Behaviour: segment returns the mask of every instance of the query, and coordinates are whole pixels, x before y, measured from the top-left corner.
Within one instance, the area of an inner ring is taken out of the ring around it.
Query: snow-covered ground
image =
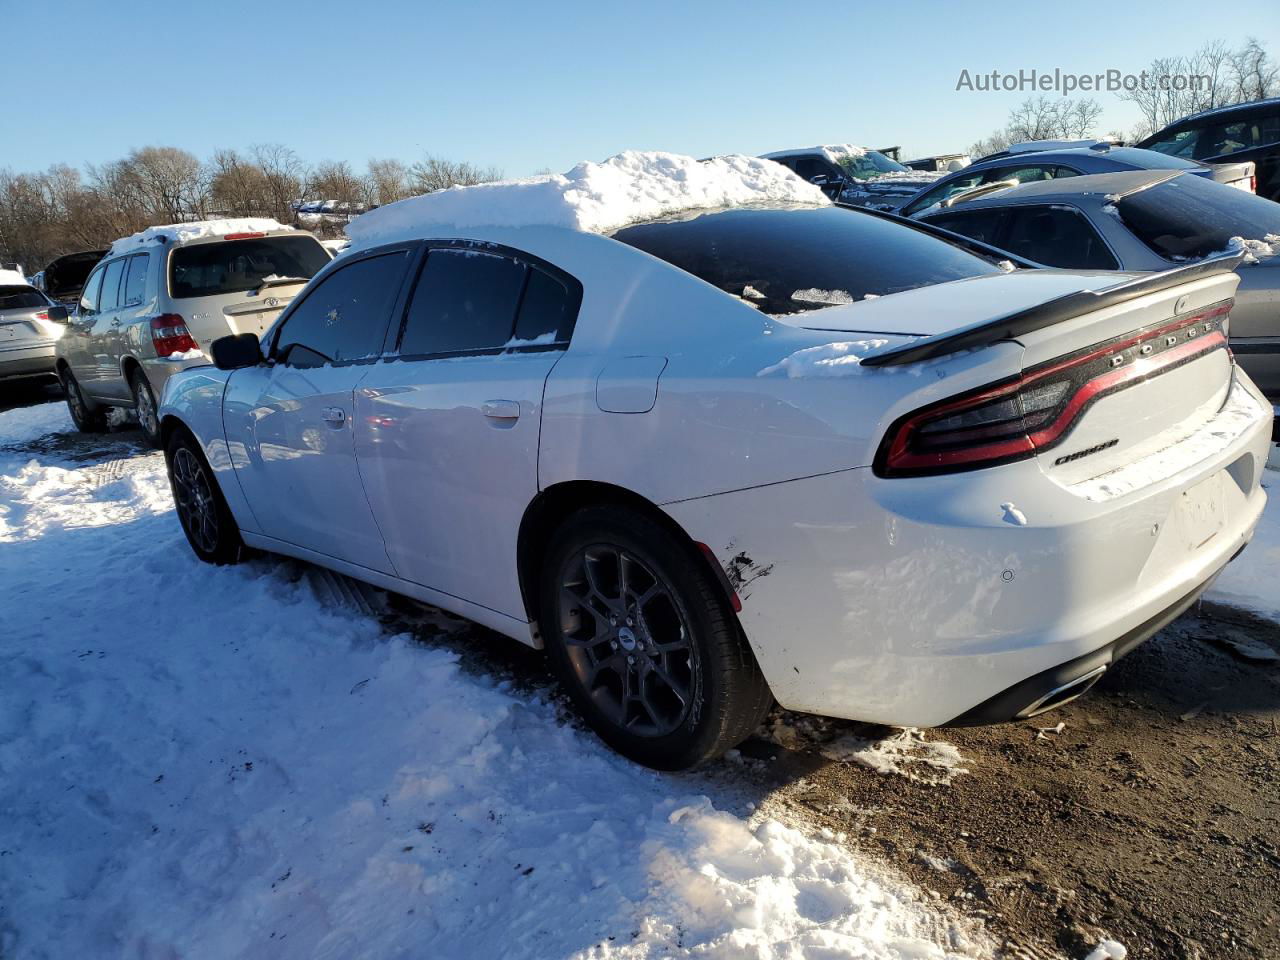
[[[563,721],[555,704],[461,669],[454,653],[387,634],[373,616],[327,601],[322,574],[270,558],[219,570],[195,562],[172,515],[162,458],[123,434],[88,442],[35,439],[72,430],[61,403],[0,413],[0,932],[0,956],[7,958],[125,957],[778,957],[939,958],[988,954],[918,891],[850,852],[839,838],[792,829],[718,792],[713,778],[655,774],[628,763]]]

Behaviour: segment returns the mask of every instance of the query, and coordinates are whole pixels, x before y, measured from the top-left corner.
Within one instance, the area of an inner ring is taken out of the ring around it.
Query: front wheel
[[[166,449],[169,479],[179,521],[193,551],[203,562],[219,565],[234,563],[240,559],[243,544],[235,520],[197,443],[187,431],[179,429],[172,436]]]
[[[760,724],[772,701],[768,687],[705,560],[666,527],[637,511],[604,505],[586,509],[572,516],[553,537],[543,572],[541,591],[541,628],[551,662],[576,707],[604,741],[627,757],[657,769],[686,769],[713,758],[741,742]]]

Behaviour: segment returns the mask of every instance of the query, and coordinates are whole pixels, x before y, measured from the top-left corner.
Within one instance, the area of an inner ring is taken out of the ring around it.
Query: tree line
[[[1221,40],[1210,41],[1190,55],[1155,58],[1144,70],[1150,77],[1181,76],[1204,78],[1204,82],[1182,88],[1169,84],[1167,90],[1153,83],[1152,88],[1118,92],[1119,99],[1132,102],[1142,118],[1129,131],[1111,130],[1106,137],[1132,143],[1186,116],[1214,108],[1280,96],[1280,65],[1259,40],[1251,37],[1234,50]],[[1103,109],[1096,99],[1043,96],[1028,98],[1011,111],[1005,126],[971,145],[968,152],[974,159],[1000,151],[1014,143],[1050,139],[1072,140],[1092,137]]]
[[[383,204],[456,185],[465,185],[500,179],[501,170],[429,156],[410,164],[397,159],[371,159],[362,173],[344,161],[324,161],[310,166],[292,148],[279,144],[258,144],[244,151],[223,148],[204,161],[184,149],[168,146],[149,146],[131,151],[126,157],[81,169],[58,163],[41,172],[0,171],[0,262],[15,261],[33,273],[61,254],[109,246],[112,241],[152,225],[225,217],[272,217],[283,223],[300,224],[295,206],[299,200],[332,200],[357,208]],[[305,224],[321,233],[339,231],[341,224]]]

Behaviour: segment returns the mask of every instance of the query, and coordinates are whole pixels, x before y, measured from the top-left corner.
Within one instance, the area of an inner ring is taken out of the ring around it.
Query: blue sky
[[[406,0],[216,0],[97,2],[74,0],[0,0],[0,25],[9,41],[0,64],[0,91],[26,120],[2,139],[0,167],[37,170],[55,162],[98,163],[144,145],[175,145],[207,157],[214,148],[282,141],[311,161],[345,158],[361,170],[369,157],[417,158],[426,153],[498,167],[511,177],[603,157],[629,147],[695,154],[759,152],[824,142],[901,145],[912,155],[959,150],[998,127],[1026,93],[956,92],[960,70],[1139,71],[1155,56],[1189,52],[1210,38],[1237,44],[1250,31],[1280,57],[1280,16],[1221,17],[1222,6],[1196,0],[1126,3],[1077,0],[1052,14],[1031,3],[1008,7],[913,0],[898,3],[610,2],[438,2]],[[1112,94],[1099,93],[1105,111],[1100,131],[1131,126],[1138,114]]]

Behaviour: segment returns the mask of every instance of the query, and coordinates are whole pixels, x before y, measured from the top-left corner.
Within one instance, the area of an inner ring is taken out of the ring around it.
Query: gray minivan
[[[116,242],[86,281],[78,307],[56,349],[56,369],[66,391],[68,407],[79,430],[104,430],[106,407],[133,409],[147,438],[158,443],[157,400],[168,377],[180,369],[209,362],[206,353],[212,341],[225,335],[250,332],[261,335],[314,274],[331,259],[313,234],[272,223],[269,229],[238,229],[235,220],[152,228]]]

